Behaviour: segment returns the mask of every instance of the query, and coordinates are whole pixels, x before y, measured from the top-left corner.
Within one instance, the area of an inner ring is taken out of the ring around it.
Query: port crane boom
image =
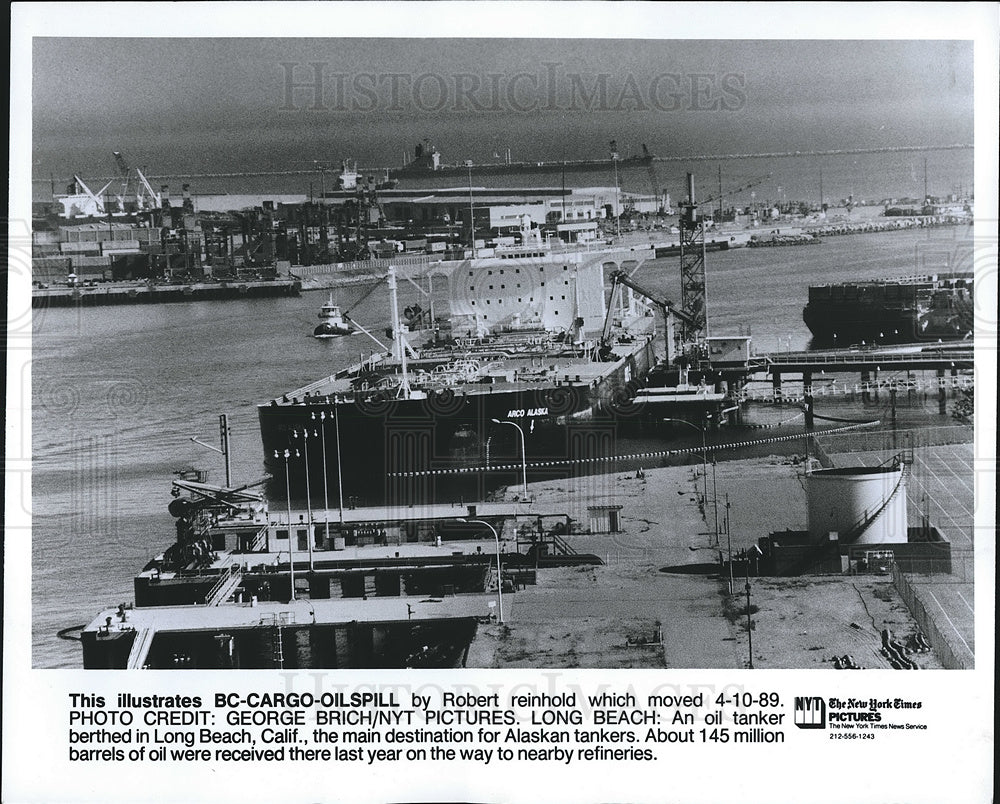
[[[101,198],[112,182],[108,182],[96,193],[91,190],[78,175],[74,174],[74,180],[79,189],[95,204],[98,214],[104,215],[105,211],[105,206],[104,202]]]
[[[152,208],[157,209],[161,206],[161,195],[155,191],[141,170],[137,167],[133,170],[141,187],[136,187],[136,204],[138,209]],[[123,184],[122,191],[118,198],[121,210],[125,210],[125,202],[132,174],[132,170],[120,151],[114,151],[113,156],[122,178]],[[148,196],[148,203],[143,194],[143,189]]]
[[[672,364],[674,357],[674,342],[673,319],[677,318],[692,329],[699,329],[700,325],[697,319],[676,308],[670,300],[664,299],[642,285],[628,275],[625,271],[617,270],[610,275],[611,283],[611,296],[602,334],[601,342],[602,350],[610,347],[610,334],[619,293],[623,285],[647,299],[661,310],[665,324],[666,356],[667,364]]]

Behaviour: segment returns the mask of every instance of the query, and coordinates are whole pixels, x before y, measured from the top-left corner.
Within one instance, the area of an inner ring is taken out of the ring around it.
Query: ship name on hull
[[[507,418],[520,418],[542,416],[548,416],[548,407],[538,407],[540,408],[524,409],[512,409],[508,411]]]

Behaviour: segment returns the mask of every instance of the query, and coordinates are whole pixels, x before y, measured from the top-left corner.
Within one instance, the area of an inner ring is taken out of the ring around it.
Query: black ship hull
[[[857,343],[912,343],[921,340],[919,328],[919,314],[916,309],[892,310],[873,306],[868,308],[849,305],[833,306],[829,305],[820,307],[810,304],[803,310],[803,319],[813,336],[814,345],[847,346]]]
[[[170,303],[197,301],[298,296],[301,290],[301,283],[297,280],[234,280],[226,282],[210,282],[183,284],[138,284],[130,286],[112,284],[87,286],[34,289],[32,295],[32,308],[42,309],[51,307]]]
[[[455,668],[464,666],[469,646],[476,634],[476,618],[462,617],[419,622],[364,622],[278,625],[219,629],[195,628],[156,634],[144,664],[147,669],[173,670],[252,669]],[[106,633],[87,629],[82,636],[84,669],[126,669],[137,631]]]
[[[803,311],[803,319],[812,333],[814,346],[849,346],[855,344],[888,344],[930,342],[941,340],[957,340],[972,336],[974,311],[971,280],[945,280],[938,282],[880,282],[817,286],[809,288],[809,301]]]
[[[639,348],[598,383],[574,383],[493,393],[465,393],[448,389],[419,399],[394,399],[378,392],[345,402],[313,397],[289,404],[271,404],[258,407],[266,467],[275,478],[269,496],[283,499],[287,493],[299,500],[306,496],[306,454],[308,450],[308,487],[313,505],[353,505],[377,504],[402,505],[482,499],[499,487],[520,485],[526,470],[528,481],[591,473],[606,467],[598,460],[613,454],[618,418],[634,414],[629,401],[638,385],[628,379],[641,376],[650,368],[651,346]],[[303,445],[302,432],[310,433]]]

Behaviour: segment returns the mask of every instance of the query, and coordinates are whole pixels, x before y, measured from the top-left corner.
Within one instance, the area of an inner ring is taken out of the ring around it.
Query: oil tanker
[[[430,176],[464,175],[472,169],[477,176],[534,173],[547,173],[593,171],[609,171],[633,167],[650,167],[655,159],[646,146],[642,145],[642,152],[621,158],[615,153],[604,159],[547,160],[535,161],[512,161],[507,151],[504,161],[497,162],[448,164],[441,162],[440,153],[434,146],[425,143],[416,147],[413,158],[402,167],[388,170],[389,180],[404,178],[420,178]]]
[[[428,272],[433,280],[446,283],[450,315],[438,319],[432,331],[408,332],[399,315],[394,271],[387,276],[393,308],[392,344],[385,351],[258,406],[265,464],[275,480],[269,496],[327,495],[331,505],[410,504],[484,499],[497,487],[594,470],[595,462],[614,454],[615,418],[628,415],[642,378],[654,363],[655,327],[650,309],[631,295],[612,316],[611,337],[605,339],[605,272],[656,258],[654,249],[552,249],[532,244],[497,250],[491,257],[434,263]]]

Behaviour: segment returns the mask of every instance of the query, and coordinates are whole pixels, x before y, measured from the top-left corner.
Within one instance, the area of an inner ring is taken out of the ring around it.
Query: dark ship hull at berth
[[[803,312],[803,319],[814,336],[814,344],[826,346],[848,346],[861,343],[872,344],[913,343],[923,341],[956,340],[971,337],[974,324],[973,280],[971,276],[945,279],[934,277],[915,277],[896,280],[860,282],[809,287],[809,301]]]
[[[653,325],[647,309],[634,303],[620,312],[611,355],[597,361],[599,335],[605,319],[604,271],[643,257],[633,252],[546,252],[519,250],[491,258],[440,264],[433,275],[447,277],[451,309],[450,332],[438,332],[424,347],[410,347],[400,325],[392,355],[377,356],[258,407],[266,466],[275,478],[272,496],[284,497],[286,475],[292,498],[305,497],[306,471],[311,498],[339,505],[387,503],[400,505],[480,499],[499,486],[518,486],[526,475],[528,481],[592,472],[607,467],[600,460],[615,453],[615,417],[627,414],[640,380],[653,364]]]
[[[270,622],[264,613],[257,623],[234,623],[192,622],[177,630],[158,632],[143,657],[143,669],[294,669],[393,668],[406,667],[429,668],[454,668],[463,666],[469,645],[476,633],[477,623],[474,617],[453,617],[415,623],[403,621],[385,622],[297,623],[275,616]],[[134,629],[103,630],[95,624],[82,633],[84,669],[123,669],[131,667],[129,659],[144,634]],[[235,607],[221,607],[221,614],[228,620],[236,620],[231,615]],[[265,610],[255,607],[254,615]]]

